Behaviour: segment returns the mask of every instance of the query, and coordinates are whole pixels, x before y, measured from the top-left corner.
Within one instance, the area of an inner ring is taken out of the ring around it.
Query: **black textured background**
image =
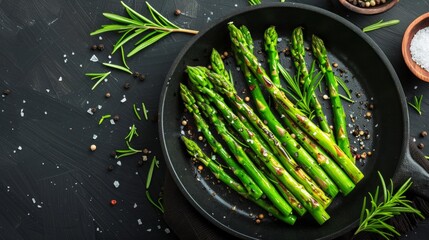
[[[127,61],[131,69],[147,74],[146,80],[141,82],[124,73],[114,71],[107,81],[91,92],[92,82],[83,73],[105,71],[100,62],[120,63],[119,53],[109,57],[111,47],[118,38],[117,34],[106,34],[90,37],[89,33],[108,21],[102,16],[102,12],[124,13],[118,0],[0,0],[0,90],[10,89],[13,93],[0,99],[0,239],[177,239],[162,219],[162,215],[146,200],[144,189],[149,164],[137,165],[141,155],[120,159],[121,166],[109,155],[113,150],[125,147],[123,138],[132,124],[136,124],[140,135],[133,143],[134,148],[146,148],[150,149],[149,160],[155,155],[160,161],[160,169],[155,170],[151,191],[152,196],[157,196],[162,189],[165,168],[159,144],[157,122],[158,99],[164,79],[170,65],[181,48],[192,36],[181,34],[173,34]],[[342,16],[361,27],[380,20],[400,19],[401,23],[395,26],[368,33],[383,50],[394,66],[400,78],[408,99],[423,93],[422,116],[410,109],[411,134],[417,141],[429,146],[429,141],[418,136],[422,130],[427,130],[427,117],[429,113],[428,85],[414,77],[403,62],[400,47],[403,33],[410,22],[419,15],[429,11],[429,1],[402,1],[388,12],[373,16],[357,15],[345,9],[333,0],[304,0],[297,1],[322,7]],[[151,5],[178,25],[198,30],[208,27],[213,21],[237,9],[248,5],[246,0],[150,0]],[[137,121],[132,110],[132,104],[146,103],[149,120]],[[98,126],[98,120],[105,114],[119,115],[120,119],[114,126],[108,121]],[[127,1],[128,5],[148,15],[143,1]],[[425,222],[405,238],[420,239],[419,234],[426,231]],[[90,45],[102,43],[107,47],[103,52],[89,50]],[[100,107],[93,116],[87,113],[88,108]],[[174,17],[174,9],[182,9],[183,15]],[[88,150],[91,144],[97,144],[97,149],[94,153]],[[124,90],[122,86],[126,81],[131,84],[130,90]],[[107,172],[106,167],[112,163],[116,168],[111,172]],[[94,53],[100,61],[95,63],[89,60]],[[111,198],[118,201],[117,206],[109,206]],[[109,100],[103,97],[108,90],[112,96]],[[119,188],[114,188],[113,181],[120,182]],[[127,100],[121,104],[124,94]]]

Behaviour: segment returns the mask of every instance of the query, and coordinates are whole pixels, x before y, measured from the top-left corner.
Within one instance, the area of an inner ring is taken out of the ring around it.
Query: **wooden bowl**
[[[412,59],[410,49],[410,45],[412,40],[414,36],[419,30],[429,26],[429,13],[425,13],[417,18],[409,25],[404,34],[402,42],[402,54],[405,62],[408,67],[413,74],[420,79],[424,81],[429,82],[429,72],[421,67]]]
[[[352,11],[356,12],[360,14],[371,15],[381,13],[386,11],[390,9],[400,1],[398,0],[387,0],[386,3],[377,5],[373,7],[361,7],[354,5],[346,0],[339,0],[340,3],[347,8]]]

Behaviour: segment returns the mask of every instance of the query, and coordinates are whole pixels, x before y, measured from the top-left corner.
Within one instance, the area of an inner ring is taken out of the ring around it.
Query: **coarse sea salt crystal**
[[[98,58],[94,55],[92,55],[92,58],[91,56],[90,61],[94,62],[98,62]]]
[[[411,55],[413,60],[419,65],[427,71],[429,71],[429,43],[429,27],[427,27],[420,30],[416,33],[411,41],[410,48]]]
[[[24,117],[24,109],[21,109],[20,112],[20,116],[23,117]]]
[[[113,185],[117,188],[121,185],[120,184],[118,181],[114,181]]]
[[[140,219],[137,220],[138,224],[138,225],[142,225],[142,220]]]

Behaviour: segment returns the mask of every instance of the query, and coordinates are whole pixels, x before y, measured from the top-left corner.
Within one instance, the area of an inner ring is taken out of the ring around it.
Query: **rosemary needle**
[[[142,105],[143,113],[146,121],[147,120],[148,120],[147,110],[145,105],[142,101]]]
[[[122,66],[114,64],[108,63],[103,63],[103,65],[108,67],[120,70],[126,72],[130,74],[132,74],[132,72],[128,69]]]
[[[100,126],[104,120],[111,117],[111,116],[109,113],[108,115],[104,115],[100,118],[99,123]]]
[[[141,121],[141,117],[137,110],[136,104],[133,104],[133,110],[135,114],[139,121],[140,119]]]
[[[146,196],[149,202],[157,208],[163,213],[164,213],[164,208],[161,202],[161,198],[158,199],[158,204],[154,202],[150,195],[149,190],[152,179],[153,174],[155,166],[158,168],[159,168],[158,163],[158,159],[157,161],[156,157],[153,157],[148,173],[146,181]]]
[[[408,102],[409,107],[410,106],[417,111],[420,116],[422,113],[421,109],[421,105],[423,97],[423,95],[418,96],[420,97],[414,96],[413,101],[414,102]]]
[[[135,124],[133,124],[130,128],[130,130],[128,134],[125,138],[126,141],[127,139],[127,142],[131,142],[134,136],[139,136],[137,132],[137,127],[136,129]]]
[[[126,62],[124,51],[123,46],[120,47],[121,51],[121,55],[122,61],[124,65],[126,68],[126,69],[130,70],[130,69]]]
[[[86,73],[85,75],[92,78],[90,79],[93,80],[97,80],[97,82],[93,85],[94,86],[90,89],[93,90],[105,79],[106,79],[106,77],[110,75],[111,71],[104,73]]]
[[[116,150],[117,155],[114,157],[118,159],[124,157],[136,154],[142,152],[142,150],[137,150],[131,147],[128,141],[126,141],[126,146],[127,144],[128,149],[124,149]]]
[[[381,20],[377,22],[368,26],[363,28],[362,30],[363,32],[367,32],[375,30],[386,27],[398,24],[401,21],[399,20],[390,20],[385,22],[382,20]]]

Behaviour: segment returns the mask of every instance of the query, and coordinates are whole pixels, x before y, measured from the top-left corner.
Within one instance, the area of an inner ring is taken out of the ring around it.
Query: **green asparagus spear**
[[[264,162],[266,167],[285,185],[312,215],[319,224],[322,224],[330,218],[328,214],[325,210],[310,193],[289,174],[283,167],[271,151],[263,147],[259,138],[255,137],[256,135],[248,129],[245,126],[224,102],[222,97],[207,87],[210,85],[205,78],[205,71],[196,67],[188,67],[187,69],[190,81],[211,103],[213,103],[222,114],[228,123],[234,127],[234,128],[248,144],[255,154]]]
[[[288,114],[283,114],[282,117],[284,123],[287,127],[289,131],[294,134],[294,138],[299,142],[299,144],[305,148],[327,173],[335,183],[344,195],[346,195],[354,189],[355,185],[351,179],[347,175],[323,150],[295,124],[291,120],[287,115]]]
[[[222,61],[213,61],[213,59],[221,59],[221,57],[219,53],[216,49],[212,49],[211,58],[211,63],[213,71],[221,75],[226,79],[228,79],[228,81],[230,81],[228,72],[226,70],[224,65]]]
[[[233,138],[226,128],[224,124],[217,116],[216,110],[214,109],[204,101],[198,93],[194,94],[198,100],[197,102],[192,93],[183,85],[181,85],[181,94],[184,95],[185,104],[191,107],[195,118],[202,119],[200,109],[208,119],[209,118],[224,141],[237,160],[246,171],[265,194],[270,201],[285,215],[290,214],[291,208],[279,194],[270,182],[248,157],[244,150],[242,148]]]
[[[265,166],[261,159],[260,159],[251,151],[253,150],[248,149],[247,154],[252,161],[259,166],[259,168],[267,177],[274,185],[278,191],[283,197],[291,206],[299,216],[303,216],[307,212],[306,210],[295,196],[277,179],[275,175],[270,172]],[[241,122],[249,129],[256,134],[258,132],[254,128],[242,114],[238,112],[237,115]],[[269,145],[264,145],[263,141],[260,142],[265,148],[269,148]]]
[[[355,162],[350,149],[350,145],[348,137],[346,117],[343,106],[342,107],[341,99],[338,93],[338,84],[336,80],[330,64],[325,46],[323,40],[314,35],[312,37],[312,47],[314,56],[318,59],[320,69],[324,74],[330,97],[332,107],[334,123],[334,135],[338,145],[349,158],[351,160]]]
[[[278,35],[276,31],[274,26],[271,26],[265,31],[264,36],[264,47],[267,54],[267,60],[270,72],[270,75],[272,80],[274,84],[279,85],[280,85],[280,81],[278,67],[277,63],[279,62],[279,55],[276,48],[277,47]]]
[[[311,81],[309,73],[306,65],[305,58],[305,54],[304,41],[302,27],[298,27],[293,30],[291,40],[291,46],[290,51],[293,58],[293,62],[302,80],[302,87],[304,91],[310,87]],[[325,115],[323,111],[322,107],[316,95],[313,91],[310,101],[311,106],[314,108],[320,128],[333,139],[333,136]]]
[[[256,108],[265,119],[268,125],[267,127],[262,120],[256,115],[251,107],[245,103],[238,95],[232,85],[218,74],[209,72],[207,75],[217,90],[227,97],[242,114],[246,116],[266,141],[288,172],[312,194],[323,206],[327,207],[331,201],[321,190],[321,187],[329,196],[334,197],[338,193],[338,189],[332,181],[320,167],[317,163],[304,149],[299,147],[297,143],[282,126],[271,112],[266,102],[258,85],[253,82],[250,83],[249,87],[256,104]],[[295,159],[290,158],[289,152]],[[247,79],[252,81],[252,77]],[[294,161],[299,161],[300,165]]]
[[[244,187],[242,186],[225,172],[220,165],[215,163],[208,157],[204,153],[201,149],[195,142],[184,136],[181,138],[185,145],[189,154],[196,159],[208,167],[215,176],[217,178],[229,187],[245,198],[249,199],[270,213],[277,218],[288,224],[293,225],[296,220],[296,216],[292,215],[293,214],[284,215],[281,213],[274,207],[262,199],[256,199],[250,196]]]
[[[200,115],[198,107],[194,104],[195,100],[185,85],[180,84],[181,92],[181,96],[188,111],[193,114],[198,130],[202,132],[205,138],[215,153],[219,155],[226,163],[234,174],[234,175],[238,177],[251,196],[256,199],[259,199],[263,194],[263,192],[254,181],[235,161],[229,154],[226,150],[215,138],[212,134],[207,123],[205,121]]]
[[[259,63],[256,57],[248,49],[245,44],[236,39],[242,37],[241,33],[231,22],[228,26],[233,44],[240,49],[240,53],[243,58],[245,63],[254,74],[260,83],[264,85],[269,94],[273,97],[280,108],[284,109],[286,114],[299,126],[331,155],[347,173],[352,180],[356,183],[360,181],[364,176],[362,172],[355,166],[344,165],[344,161],[352,161],[330,138],[327,134],[320,129],[312,122],[300,111],[294,107],[294,105],[278,87],[274,85],[269,77]]]

